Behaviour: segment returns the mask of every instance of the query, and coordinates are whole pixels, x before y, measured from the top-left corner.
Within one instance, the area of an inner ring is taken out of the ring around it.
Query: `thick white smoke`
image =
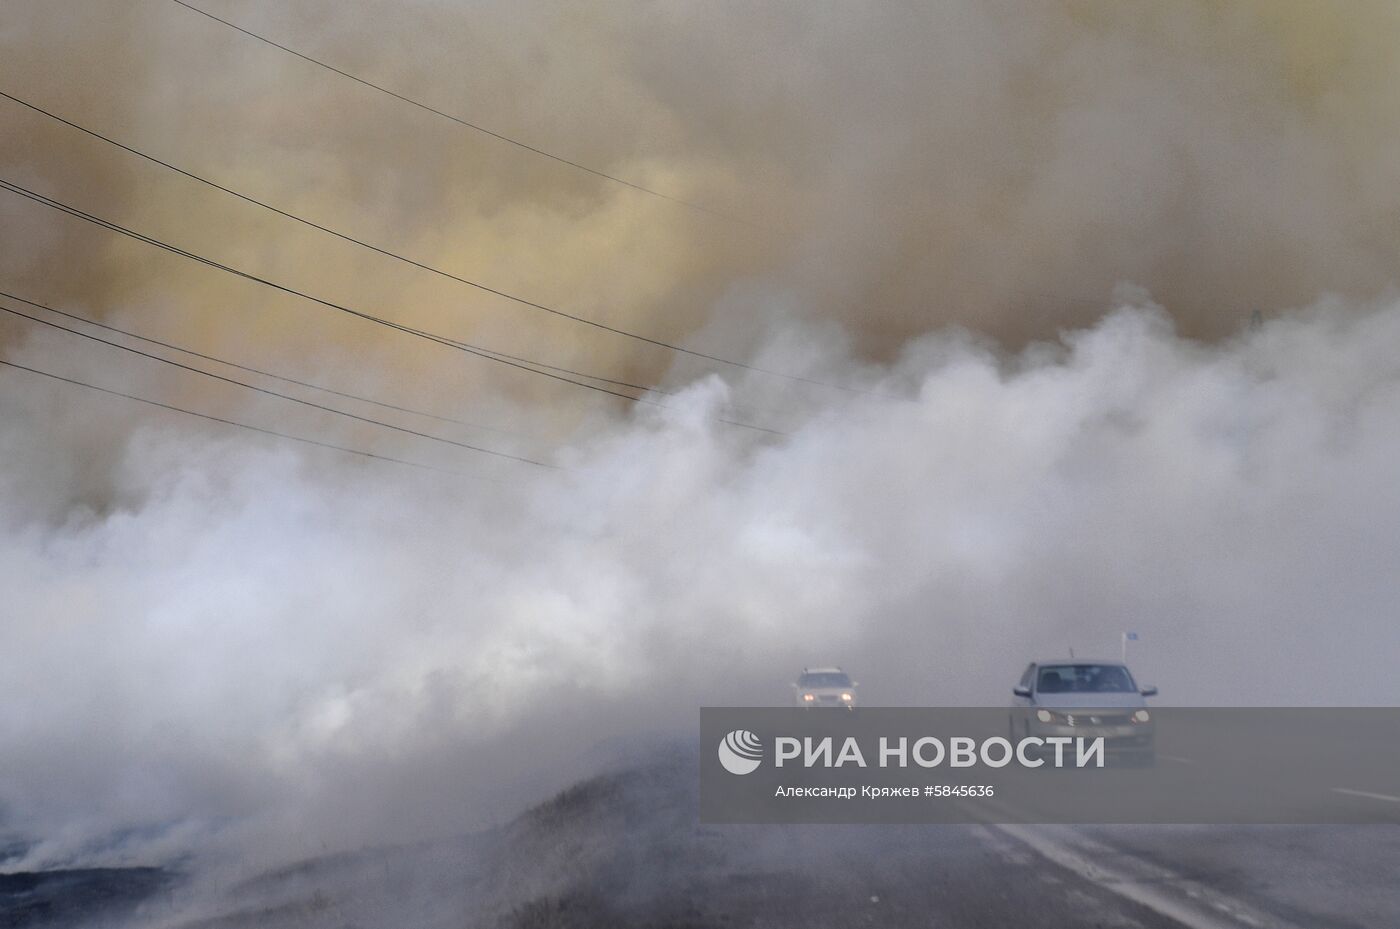
[[[485,484],[348,459],[155,413],[127,439],[99,504],[79,505],[84,478],[73,437],[122,402],[0,371],[0,583],[5,591],[0,787],[6,830],[40,838],[26,862],[146,860],[186,851],[246,851],[261,860],[448,832],[493,821],[593,767],[631,738],[657,733],[689,738],[698,705],[780,703],[802,664],[839,662],[855,672],[868,703],[1002,703],[1024,662],[1038,656],[1115,652],[1124,629],[1142,634],[1132,661],[1170,703],[1397,703],[1400,581],[1393,569],[1400,512],[1394,465],[1400,450],[1400,305],[1316,305],[1210,346],[1178,337],[1164,311],[1127,289],[1101,323],[1007,357],[956,331],[925,336],[887,370],[846,369],[867,393],[809,391],[809,408],[785,437],[759,439],[715,423],[710,414],[745,388],[713,378],[692,384],[673,411],[643,409],[561,452],[565,472]],[[827,357],[819,370],[837,377],[843,363]]]
[[[295,409],[7,317],[0,321],[0,358],[258,425],[476,473],[492,483],[357,459],[192,420],[0,367],[0,834],[30,843],[7,867],[181,861],[242,868],[488,825],[639,746],[692,737],[698,705],[781,703],[803,664],[844,664],[869,704],[1001,704],[1028,659],[1116,652],[1123,631],[1140,633],[1129,660],[1168,704],[1398,703],[1400,308],[1393,296],[1400,209],[1400,14],[1389,0],[1002,3],[585,6],[544,2],[202,0],[210,11],[483,126],[756,224],[725,222],[472,133],[170,4],[18,2],[0,17],[0,90],[309,219],[521,297],[706,352],[859,388],[849,392],[736,372],[493,299],[215,192],[11,101],[0,102],[0,176],[240,268],[359,309],[543,362],[683,392],[664,408],[619,403],[403,338],[0,193],[0,284],[12,292],[243,363],[527,436],[373,413],[564,466],[550,473]],[[717,423],[717,415],[782,429],[772,437]]]

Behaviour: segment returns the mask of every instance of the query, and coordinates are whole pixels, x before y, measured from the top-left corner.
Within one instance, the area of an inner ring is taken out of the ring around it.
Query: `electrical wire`
[[[700,204],[665,193],[585,165],[451,114],[346,71],[224,19],[182,0],[172,0],[178,5],[258,41],[402,102],[459,125],[532,153],[598,177],[627,187],[725,220],[759,228],[757,224],[747,219],[718,211]]]
[[[412,258],[294,213],[164,160],[4,91],[0,91],[0,96],[71,128],[189,179],[290,220],[394,260],[523,306],[659,348],[767,376],[853,393],[865,393],[859,389],[818,379],[785,373],[689,348],[605,323],[516,295]],[[566,372],[637,390],[663,391],[593,375]],[[526,362],[555,370],[563,370],[536,362]],[[523,360],[497,352],[513,360]]]
[[[232,385],[368,424],[487,455],[498,457],[553,470],[558,467],[537,460],[434,435],[363,416],[221,375],[86,333],[0,305],[0,311],[139,356]],[[0,296],[11,296],[0,291]]]
[[[386,319],[309,293],[225,264],[128,228],[4,179],[0,177],[0,188],[50,208],[106,229],[207,266],[378,325],[544,377],[629,401],[668,408],[664,403],[578,380],[533,366],[534,362],[521,360]],[[784,434],[776,430],[718,416],[717,421],[728,425],[776,435]]]
[[[261,376],[390,410],[409,414],[451,424],[523,438],[529,438],[520,433],[445,416],[418,409],[398,405],[316,384],[231,361],[140,334],[9,293],[0,290],[0,295],[24,304],[91,326],[149,344]]]
[[[63,376],[10,361],[0,359],[0,365],[148,405],[267,435],[368,458],[451,475],[499,483],[489,478],[370,452],[269,429],[187,409]]]

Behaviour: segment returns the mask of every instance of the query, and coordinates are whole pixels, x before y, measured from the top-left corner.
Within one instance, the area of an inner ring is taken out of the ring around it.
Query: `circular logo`
[[[747,730],[733,730],[722,739],[718,749],[718,757],[724,769],[733,775],[748,775],[760,765],[762,756],[762,743],[758,736]]]

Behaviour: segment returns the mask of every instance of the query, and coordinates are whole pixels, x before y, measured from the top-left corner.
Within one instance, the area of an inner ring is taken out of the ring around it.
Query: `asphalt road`
[[[126,925],[188,929],[465,929],[642,929],[884,927],[1075,929],[1082,927],[1278,927],[1282,929],[1400,928],[1400,826],[1283,827],[1143,826],[1092,827],[967,825],[881,826],[702,826],[697,823],[693,758],[666,764],[582,783],[498,830],[448,841],[319,859],[213,888],[154,895]],[[76,921],[46,922],[34,908],[0,913],[0,926],[82,925]]]

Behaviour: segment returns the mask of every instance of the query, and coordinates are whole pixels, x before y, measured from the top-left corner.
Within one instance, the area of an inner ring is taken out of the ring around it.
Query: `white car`
[[[1108,752],[1148,765],[1155,762],[1155,722],[1144,698],[1157,696],[1157,687],[1140,686],[1122,661],[1071,659],[1030,663],[1013,691],[1014,700],[1009,729],[1009,738],[1065,736],[1103,737]]]
[[[793,686],[795,706],[809,708],[819,707],[832,708],[840,707],[851,708],[856,705],[856,683],[839,667],[805,668]]]

